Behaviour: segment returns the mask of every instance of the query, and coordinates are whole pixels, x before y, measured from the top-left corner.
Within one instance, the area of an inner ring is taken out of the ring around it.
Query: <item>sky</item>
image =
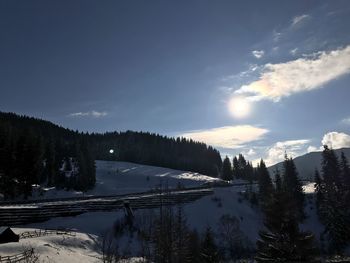
[[[204,142],[217,148],[223,156],[233,156],[242,153],[255,163],[261,157],[270,165],[282,160],[285,153],[293,157],[321,149],[324,143],[333,148],[350,147],[350,33],[350,2],[346,0],[320,1],[240,1],[210,0],[150,1],[133,0],[108,1],[74,0],[52,1],[2,0],[0,6],[0,111],[24,114],[45,119],[74,130],[97,132],[134,130],[151,132],[169,136],[180,136]]]

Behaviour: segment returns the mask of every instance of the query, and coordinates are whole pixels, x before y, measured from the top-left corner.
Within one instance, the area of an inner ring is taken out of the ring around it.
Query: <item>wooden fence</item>
[[[13,255],[7,256],[1,256],[0,254],[0,262],[3,263],[10,263],[21,262],[25,262],[31,257],[34,255],[34,249],[32,248],[30,249],[28,249],[21,253]]]
[[[68,230],[46,230],[48,229],[43,230],[39,229],[41,230],[29,231],[27,231],[20,234],[20,239],[34,238],[37,237],[52,235],[59,235],[76,236],[76,233],[72,231]]]

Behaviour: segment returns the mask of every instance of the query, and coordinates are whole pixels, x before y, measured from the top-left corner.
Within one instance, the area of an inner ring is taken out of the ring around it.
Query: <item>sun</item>
[[[242,97],[233,97],[229,100],[228,105],[228,107],[231,114],[236,118],[243,118],[248,117],[251,111],[251,104],[246,98]]]

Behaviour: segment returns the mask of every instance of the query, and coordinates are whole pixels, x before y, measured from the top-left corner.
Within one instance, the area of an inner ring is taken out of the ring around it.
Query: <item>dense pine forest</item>
[[[93,187],[95,183],[95,169],[94,160],[114,160],[134,162],[144,164],[167,167],[175,169],[197,172],[216,177],[220,174],[222,164],[219,152],[213,148],[204,144],[181,138],[176,139],[149,133],[128,131],[124,132],[114,132],[102,134],[78,132],[64,128],[47,121],[11,113],[0,113],[0,191],[5,199],[11,199],[19,196],[26,198],[31,195],[32,185],[36,184],[85,191]],[[111,154],[110,149],[115,150]]]

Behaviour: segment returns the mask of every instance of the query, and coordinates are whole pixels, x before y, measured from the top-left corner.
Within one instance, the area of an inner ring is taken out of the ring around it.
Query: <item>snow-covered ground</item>
[[[75,236],[53,235],[32,238],[22,239],[18,242],[4,244],[0,244],[0,256],[9,256],[18,254],[30,248],[34,248],[34,254],[40,257],[38,262],[50,262],[54,263],[63,262],[78,262],[76,263],[85,262],[101,262],[102,257],[98,245],[96,241],[98,237],[97,236],[78,232]],[[36,230],[31,228],[12,228],[18,234],[27,231],[31,231]]]
[[[40,238],[31,245],[39,248],[38,252],[44,257],[49,257],[51,262],[94,262],[100,254],[96,240],[112,229],[114,223],[124,216],[124,212],[119,210],[108,212],[92,212],[73,217],[58,217],[42,223],[31,224],[16,228],[16,232],[27,230],[27,228],[44,229],[67,228],[73,229],[78,232],[76,239],[61,240],[63,238],[53,236]],[[117,194],[147,191],[157,186],[161,182],[175,188],[180,183],[186,186],[197,186],[207,182],[218,180],[199,174],[169,169],[122,162],[97,161],[97,179],[96,188],[85,194],[94,195],[102,195]],[[261,213],[257,207],[250,204],[240,193],[246,191],[246,186],[231,186],[233,187],[216,188],[213,194],[204,197],[194,202],[183,206],[189,226],[201,232],[209,225],[216,231],[220,217],[227,214],[235,217],[239,220],[242,233],[254,247],[259,231],[264,227]],[[308,216],[301,229],[313,231],[317,239],[323,228],[317,218],[314,204],[309,195],[306,209]],[[137,242],[134,237],[125,237],[123,244],[128,250],[132,247],[130,256],[138,256]],[[24,243],[20,242],[19,244],[0,245],[0,255],[19,249]],[[47,197],[68,196],[66,191],[50,190]],[[134,210],[136,218],[141,218],[147,214],[147,210]],[[308,192],[312,192],[311,185],[305,188],[310,188]],[[34,242],[30,239],[23,242]]]
[[[180,184],[187,187],[192,187],[201,185],[205,183],[220,181],[222,180],[197,173],[177,170],[167,168],[136,164],[127,162],[100,161],[96,161],[96,184],[95,188],[85,193],[74,191],[57,190],[54,188],[50,188],[42,189],[43,195],[40,195],[40,191],[38,189],[32,199],[45,198],[56,198],[93,195],[106,195],[142,192],[148,191],[155,188],[161,184],[164,186],[167,185],[170,187],[175,188]]]

